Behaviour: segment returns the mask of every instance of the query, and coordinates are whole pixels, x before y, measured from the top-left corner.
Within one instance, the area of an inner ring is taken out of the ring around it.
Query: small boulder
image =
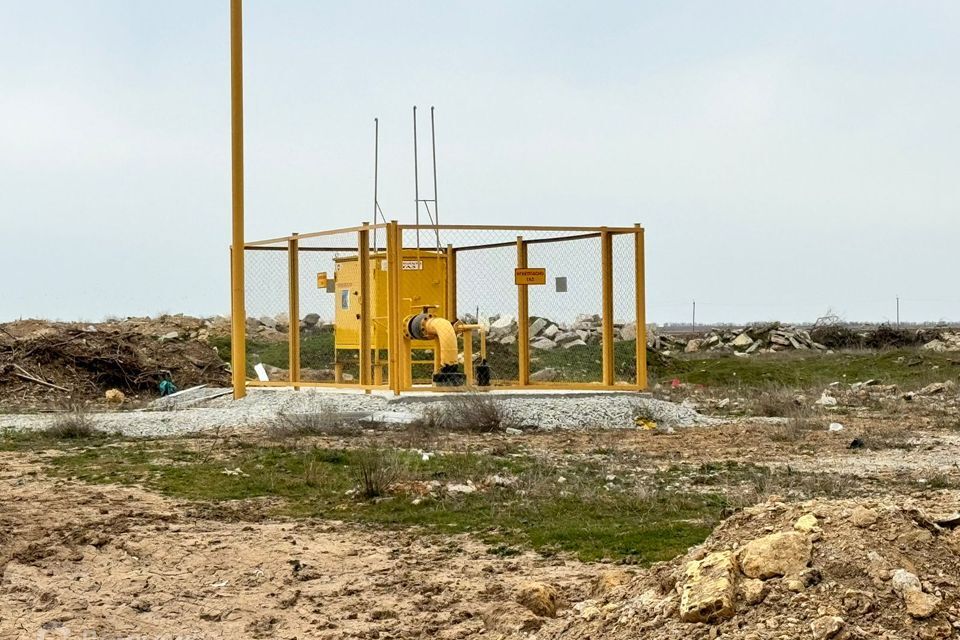
[[[108,403],[117,405],[122,404],[125,400],[125,394],[118,389],[110,389],[105,392],[105,399]]]
[[[558,369],[550,367],[546,367],[530,374],[530,380],[534,382],[549,382],[559,380],[561,377],[561,373]]]
[[[769,591],[767,583],[758,579],[746,579],[741,581],[739,586],[740,596],[745,603],[752,606],[761,603],[766,597]]]
[[[806,535],[798,532],[782,532],[768,535],[748,542],[739,552],[739,561],[743,574],[751,578],[766,579],[774,577],[799,574],[807,567],[811,556],[812,546]]]
[[[875,510],[862,506],[856,506],[853,510],[850,517],[851,522],[854,526],[862,528],[871,526],[877,522],[879,517]]]
[[[906,592],[903,598],[908,614],[912,617],[918,619],[924,619],[933,615],[937,610],[941,603],[941,598],[934,595],[925,593],[919,590],[912,590]]]
[[[810,532],[819,525],[819,522],[815,515],[808,513],[798,519],[794,524],[794,530],[802,532]]]
[[[814,620],[810,625],[812,637],[817,640],[828,640],[837,636],[845,628],[845,621],[840,616],[823,616]]]
[[[706,623],[731,618],[735,613],[735,600],[737,584],[737,563],[732,552],[724,551],[710,554],[703,559],[688,562],[685,568],[680,607],[680,619],[686,622],[701,622]]]

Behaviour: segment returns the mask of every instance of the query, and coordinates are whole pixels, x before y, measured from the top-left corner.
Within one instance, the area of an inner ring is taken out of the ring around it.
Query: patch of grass
[[[615,488],[606,487],[606,468],[589,464],[559,467],[556,463],[515,454],[505,457],[472,453],[439,454],[425,461],[418,453],[382,448],[292,450],[287,447],[226,442],[217,460],[206,459],[200,446],[183,441],[137,441],[125,446],[100,446],[67,453],[53,460],[51,473],[95,483],[139,484],[162,493],[207,504],[254,498],[269,498],[259,516],[328,517],[389,526],[420,526],[436,532],[471,532],[504,555],[513,549],[532,548],[545,553],[572,553],[584,560],[608,559],[645,564],[673,557],[706,537],[719,519],[726,502],[713,492],[675,492],[662,487],[636,487],[625,481]],[[444,486],[470,483],[479,489],[472,494],[449,493]],[[494,475],[511,479],[507,484],[486,481]],[[252,517],[245,509],[235,509],[236,517]]]
[[[737,389],[782,387],[796,389],[821,388],[835,381],[852,383],[876,378],[887,384],[896,384],[904,388],[917,388],[933,382],[956,377],[960,372],[960,362],[945,354],[921,352],[915,349],[892,349],[879,351],[848,351],[829,354],[807,351],[796,351],[740,357],[729,354],[693,354],[672,360],[660,375],[669,378],[676,378],[690,384]]]

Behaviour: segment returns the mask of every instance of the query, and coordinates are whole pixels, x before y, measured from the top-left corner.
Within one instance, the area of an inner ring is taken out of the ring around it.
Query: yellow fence
[[[475,388],[528,388],[634,390],[647,388],[644,289],[644,236],[642,227],[552,227],[548,226],[404,225],[392,222],[249,242],[245,245],[245,277],[247,384],[251,386],[323,386],[391,390],[396,393],[432,388],[439,365],[436,343],[411,337],[408,325],[415,314],[427,313],[449,320],[457,329],[460,367]]]

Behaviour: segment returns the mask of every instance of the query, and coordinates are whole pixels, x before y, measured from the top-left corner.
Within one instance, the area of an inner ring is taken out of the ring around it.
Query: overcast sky
[[[891,320],[900,294],[903,320],[960,319],[958,234],[960,230],[960,3],[947,1],[565,2],[322,2],[318,0],[247,0],[245,13],[247,239],[354,225],[371,217],[373,116],[381,120],[381,204],[390,218],[413,221],[411,105],[437,106],[439,194],[445,223],[644,224],[648,249],[648,318],[652,321],[686,320],[696,298],[698,321],[811,320],[830,309],[850,320]],[[0,0],[0,213],[5,242],[0,255],[0,320],[33,317],[98,320],[108,315],[227,313],[230,226],[229,0]]]

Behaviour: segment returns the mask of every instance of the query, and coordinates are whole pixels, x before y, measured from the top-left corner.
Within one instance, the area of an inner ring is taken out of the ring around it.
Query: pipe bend
[[[422,323],[422,331],[428,337],[434,338],[439,342],[440,360],[442,365],[458,365],[458,347],[455,329],[451,322],[444,318],[438,317],[430,317]]]

